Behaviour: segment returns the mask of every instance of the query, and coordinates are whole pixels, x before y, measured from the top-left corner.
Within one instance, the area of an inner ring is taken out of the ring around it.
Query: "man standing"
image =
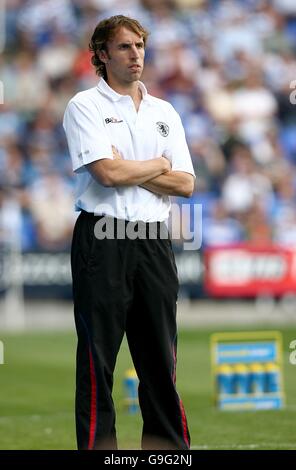
[[[72,245],[72,271],[75,321],[78,337],[76,387],[76,424],[78,449],[116,449],[115,413],[112,397],[113,375],[116,359],[124,333],[126,334],[131,354],[139,379],[139,399],[143,420],[142,449],[189,449],[190,440],[184,408],[175,388],[177,330],[176,325],[176,307],[178,288],[177,274],[170,240],[162,235],[170,208],[169,195],[191,196],[194,185],[194,173],[180,118],[170,104],[149,95],[140,79],[143,69],[147,32],[136,20],[120,15],[101,21],[97,26],[90,41],[90,49],[93,53],[92,62],[101,77],[96,87],[79,93],[70,100],[64,116],[64,125],[77,182],[76,210],[81,211],[75,226]],[[114,229],[125,226],[127,237],[115,231],[115,236],[98,236],[98,227],[106,226],[111,222]]]

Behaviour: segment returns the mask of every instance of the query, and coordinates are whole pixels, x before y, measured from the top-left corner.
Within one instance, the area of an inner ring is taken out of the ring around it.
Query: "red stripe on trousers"
[[[187,424],[186,416],[183,404],[179,396],[178,395],[179,400],[179,404],[181,413],[182,424],[183,432],[183,437],[186,444],[188,448],[190,448],[189,439],[188,437]],[[173,344],[173,356],[174,360],[173,377],[173,381],[175,385],[176,383],[176,364],[177,360],[175,347]]]
[[[96,428],[97,421],[96,412],[96,395],[97,389],[95,372],[94,363],[91,350],[89,347],[89,352],[90,374],[91,390],[90,413],[89,439],[88,448],[90,450],[94,448],[94,447]]]
[[[188,448],[190,448],[190,446],[188,437],[187,426],[187,422],[184,407],[182,402],[180,398],[179,398],[181,414],[182,417],[183,433],[184,440]]]

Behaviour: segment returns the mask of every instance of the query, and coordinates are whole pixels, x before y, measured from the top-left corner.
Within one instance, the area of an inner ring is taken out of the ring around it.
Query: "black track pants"
[[[189,449],[190,439],[184,409],[175,387],[176,351],[177,346],[176,307],[178,284],[175,262],[169,239],[108,239],[98,240],[94,234],[94,225],[100,218],[82,211],[77,220],[74,231],[72,246],[72,271],[75,320],[78,338],[76,380],[76,419],[77,441],[79,449],[116,449],[115,413],[112,397],[113,375],[117,355],[125,332],[134,364],[139,378],[139,399],[143,420],[142,449]]]

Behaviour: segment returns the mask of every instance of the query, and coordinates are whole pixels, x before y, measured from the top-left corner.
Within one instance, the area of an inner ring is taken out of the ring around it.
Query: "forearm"
[[[162,157],[144,161],[137,161],[117,159],[114,160],[106,159],[93,163],[89,165],[89,170],[94,178],[98,180],[102,184],[108,187],[130,185],[139,185],[143,184],[147,181],[157,177],[169,170],[168,162]]]
[[[143,183],[141,186],[146,189],[157,194],[174,196],[191,197],[194,187],[194,179],[192,175],[188,173],[175,171],[170,171]]]

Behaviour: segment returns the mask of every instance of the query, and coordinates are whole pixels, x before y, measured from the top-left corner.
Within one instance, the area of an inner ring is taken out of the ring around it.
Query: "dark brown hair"
[[[96,69],[96,73],[106,79],[106,68],[104,63],[99,59],[98,51],[107,51],[107,42],[111,40],[115,35],[117,31],[120,27],[124,27],[132,31],[142,37],[144,42],[144,46],[146,46],[147,39],[148,37],[148,33],[138,21],[129,17],[121,15],[118,15],[105,19],[98,23],[91,38],[89,45],[89,49],[93,54],[91,60],[92,63]]]

